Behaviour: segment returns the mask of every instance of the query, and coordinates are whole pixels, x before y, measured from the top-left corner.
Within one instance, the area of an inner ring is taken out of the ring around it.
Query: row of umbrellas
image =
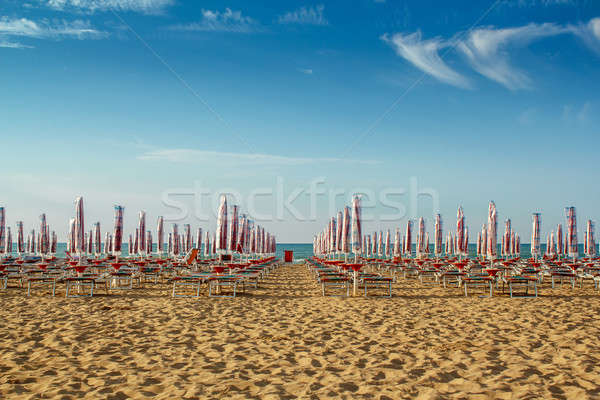
[[[397,227],[392,244],[391,230],[362,234],[361,209],[361,198],[354,195],[351,207],[346,207],[335,216],[330,218],[323,230],[313,237],[313,252],[319,256],[336,256],[353,254],[357,257],[411,257],[413,253],[413,221],[408,219],[403,236]],[[469,234],[463,208],[459,206],[457,214],[456,230],[448,232],[443,246],[442,215],[435,215],[433,249],[430,248],[429,234],[426,230],[424,218],[419,218],[416,235],[415,254],[417,258],[427,257],[433,252],[434,256],[450,255],[461,257],[469,257]],[[500,257],[512,257],[520,255],[521,241],[520,235],[512,229],[511,219],[505,220],[505,229],[499,246],[498,239],[498,215],[495,203],[491,200],[488,207],[488,221],[477,234],[476,253],[479,257],[493,259]],[[566,207],[567,230],[563,241],[562,223],[557,225],[556,234],[553,230],[548,236],[546,247],[546,256],[562,256],[577,257],[579,252],[577,238],[576,212],[574,207]],[[541,213],[532,213],[531,255],[535,258],[541,256],[540,234],[541,230]],[[596,247],[593,222],[588,219],[585,233],[584,254],[591,257],[596,255]]]
[[[149,255],[153,253],[162,255],[166,254],[174,256],[187,253],[193,248],[203,249],[204,256],[208,257],[225,254],[237,255],[264,254],[274,254],[277,246],[276,237],[261,226],[256,224],[244,214],[240,215],[238,205],[228,208],[226,195],[221,195],[216,231],[211,234],[208,230],[204,232],[199,226],[193,238],[191,224],[183,224],[183,232],[180,233],[178,223],[172,223],[172,231],[166,234],[162,215],[158,217],[156,229],[156,244],[152,231],[146,227],[146,211],[138,212],[138,223],[134,233],[128,235],[128,255]],[[94,255],[107,254],[120,255],[123,250],[123,229],[124,207],[119,205],[114,206],[114,224],[112,232],[106,231],[102,242],[101,222],[92,223],[92,230],[86,231],[84,216],[84,204],[82,196],[75,199],[75,217],[70,219],[67,240],[67,252],[72,253]],[[33,229],[25,241],[23,234],[23,221],[17,221],[17,233],[16,252],[20,254],[24,253],[45,255],[57,253],[57,234],[50,230],[46,221],[46,217],[43,213],[40,217],[40,231],[36,234]],[[13,243],[10,227],[6,227],[6,215],[4,207],[0,207],[0,253],[13,253]]]

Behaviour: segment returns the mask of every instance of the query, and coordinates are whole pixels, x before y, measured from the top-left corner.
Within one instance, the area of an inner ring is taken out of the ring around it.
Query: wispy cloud
[[[369,164],[378,164],[378,161],[370,160],[356,160],[337,158],[320,158],[290,157],[277,155],[265,154],[236,153],[187,149],[162,149],[148,151],[138,156],[137,160],[158,161],[177,163],[205,163],[210,160],[215,160],[221,162],[227,162],[234,165],[279,166],[290,166],[311,164],[318,163],[346,163]]]
[[[37,0],[42,4],[57,10],[68,11],[73,10],[77,11],[90,12],[114,10],[115,11],[136,12],[146,14],[161,14],[169,6],[174,4],[176,0]]]
[[[318,5],[316,6],[306,7],[302,7],[294,11],[288,12],[278,17],[278,22],[281,24],[294,24],[317,25],[324,26],[329,24],[328,20],[324,17],[324,5]]]
[[[313,70],[311,69],[303,68],[299,68],[298,71],[304,74],[311,75],[313,74]]]
[[[575,107],[571,105],[567,105],[563,106],[563,110],[562,117],[563,121],[569,123],[575,123],[581,125],[586,125],[590,120],[590,116],[592,113],[592,102],[587,101],[580,107]]]
[[[13,42],[6,40],[4,40],[0,39],[0,48],[11,48],[15,49],[32,48],[32,46],[25,45],[17,42]]]
[[[600,54],[600,18],[592,18],[587,24],[573,25],[568,28],[577,36],[582,39],[587,46],[599,54]]]
[[[191,31],[201,31],[224,32],[247,33],[253,32],[261,30],[258,22],[252,18],[247,16],[243,16],[241,11],[236,11],[226,8],[225,11],[202,10],[202,17],[199,21],[186,24],[180,24],[169,27],[170,30]]]
[[[521,27],[498,29],[492,27],[476,29],[470,32],[465,40],[459,43],[458,47],[466,57],[473,69],[482,75],[501,84],[511,90],[531,88],[531,81],[528,75],[510,64],[510,49],[517,47],[523,47],[536,40],[568,32],[567,28],[552,23],[538,24],[533,23]]]
[[[46,20],[38,22],[24,18],[16,19],[10,19],[3,16],[0,20],[0,36],[11,37],[27,37],[41,39],[50,38],[55,39],[70,38],[83,39],[90,38],[95,39],[107,36],[106,32],[99,31],[92,27],[88,21],[76,20],[71,22],[67,21],[51,24]]]
[[[428,40],[423,40],[420,30],[414,33],[406,35],[398,33],[391,36],[385,34],[380,38],[385,42],[391,45],[398,55],[406,60],[422,71],[445,83],[462,88],[469,88],[470,84],[468,80],[448,66],[439,55],[439,50],[449,45],[447,42],[440,38],[436,38]]]

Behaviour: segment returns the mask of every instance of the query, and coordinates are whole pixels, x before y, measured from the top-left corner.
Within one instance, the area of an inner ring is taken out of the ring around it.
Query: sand
[[[304,266],[285,266],[273,273],[260,289],[235,299],[171,299],[168,285],[87,299],[67,299],[39,293],[27,299],[19,288],[0,292],[0,399],[53,398],[101,398],[114,399],[137,398],[180,399],[316,398],[381,399],[395,398],[454,399],[600,398],[600,293],[591,288],[543,288],[539,299],[524,299],[463,297],[460,289],[420,288],[416,282],[400,280],[395,286],[393,299],[322,298],[318,287]]]

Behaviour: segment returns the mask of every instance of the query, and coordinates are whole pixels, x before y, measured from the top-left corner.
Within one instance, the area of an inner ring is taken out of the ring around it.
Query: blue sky
[[[407,191],[395,199],[409,209],[410,177],[417,178],[418,187],[434,190],[447,226],[454,225],[457,206],[462,203],[471,232],[481,229],[489,200],[496,200],[501,222],[509,216],[526,243],[530,240],[532,212],[541,211],[543,235],[564,219],[564,206],[576,205],[581,230],[587,218],[598,220],[600,192],[596,183],[600,104],[600,2],[581,0],[453,1],[332,1],[328,2],[136,0],[2,0],[0,9],[0,130],[4,145],[0,204],[6,206],[9,225],[22,218],[30,228],[45,211],[52,227],[64,238],[75,197],[83,194],[89,221],[111,225],[112,204],[125,205],[126,229],[133,227],[138,210],[145,209],[151,222],[159,215],[174,215],[163,199],[173,195],[192,209],[191,195],[176,195],[200,186],[211,191],[239,191],[243,209],[257,208],[262,214],[277,208],[277,196],[259,195],[255,206],[247,205],[249,194],[269,188],[276,190],[279,176],[285,198],[322,176],[327,195],[318,198],[315,218],[298,223],[287,207],[276,220],[260,222],[285,241],[310,242],[329,215],[329,202],[340,209],[354,190],[372,191],[377,197],[388,188]],[[407,217],[381,222],[376,218],[391,211],[378,203],[366,230],[404,226]],[[424,216],[432,223],[433,203],[424,197],[411,217]],[[302,191],[292,204],[305,217],[310,214],[310,197]],[[214,221],[200,221],[190,212],[181,221],[213,230]],[[347,193],[330,200],[329,190]]]

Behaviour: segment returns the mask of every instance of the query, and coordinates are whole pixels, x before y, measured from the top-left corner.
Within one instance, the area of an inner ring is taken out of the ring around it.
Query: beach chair
[[[200,297],[200,293],[201,287],[206,281],[207,277],[200,275],[192,275],[188,276],[177,276],[170,279],[173,285],[172,292],[172,297]],[[178,292],[178,289],[183,289],[183,292]],[[188,291],[191,287],[192,292]]]
[[[514,288],[525,288],[525,294],[522,296],[517,296],[523,298],[537,298],[538,294],[538,286],[539,278],[535,276],[514,276],[506,278],[509,289],[510,297],[516,297],[514,293]],[[528,295],[529,290],[533,288],[534,292],[533,296]]]
[[[327,274],[319,279],[322,289],[322,296],[341,297],[345,296],[347,298],[350,294],[350,278],[341,274]],[[344,292],[340,294],[327,294],[327,289],[343,289]]]
[[[387,294],[383,295],[375,296],[370,297],[392,297],[392,287],[393,279],[392,277],[376,276],[365,276],[361,278],[362,280],[362,284],[364,287],[364,296],[368,298],[368,288],[374,289],[376,290],[383,289],[387,290]]]
[[[208,278],[209,293],[209,297],[236,297],[237,292],[237,288],[239,284],[243,284],[243,279],[236,275],[213,275]],[[231,289],[231,292],[224,291],[225,287]]]
[[[474,288],[489,288],[489,296],[481,296],[484,297],[493,297],[493,288],[495,280],[494,278],[487,275],[479,274],[472,274],[474,275],[469,275],[462,278],[462,284],[464,287],[465,298],[468,296],[468,291],[469,287]]]
[[[66,286],[65,298],[87,297],[93,297],[94,290],[96,283],[96,276],[75,276],[63,278]],[[74,293],[73,288],[77,289]],[[86,292],[86,288],[89,290]]]

